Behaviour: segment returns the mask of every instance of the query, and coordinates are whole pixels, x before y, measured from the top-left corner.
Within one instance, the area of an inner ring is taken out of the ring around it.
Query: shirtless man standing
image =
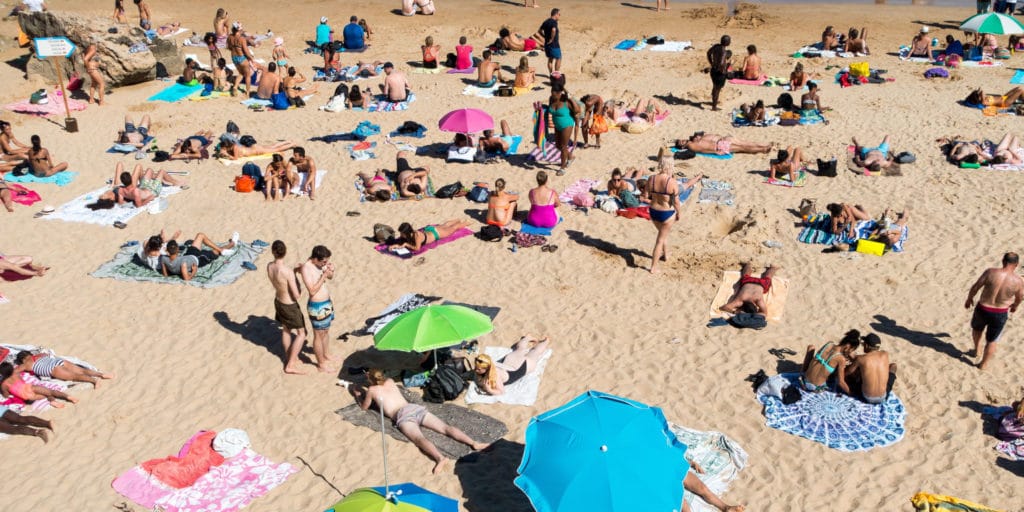
[[[293,154],[290,159],[290,163],[295,166],[296,171],[300,174],[306,173],[306,180],[303,188],[303,192],[307,193],[311,200],[315,199],[316,180],[317,170],[315,162],[312,157],[307,156],[303,147],[296,147],[292,149]]]
[[[891,391],[896,379],[896,365],[889,362],[890,358],[888,352],[880,349],[881,341],[877,334],[871,333],[862,338],[864,354],[854,357],[852,363],[845,369],[847,382],[853,382],[855,388],[859,387],[860,393],[866,403],[877,405],[885,401]]]
[[[382,92],[390,102],[401,102],[406,100],[410,91],[408,82],[405,74],[394,70],[394,65],[390,62],[386,62],[383,67],[384,72],[386,76],[384,83],[379,86]]]
[[[329,260],[332,252],[324,246],[318,245],[313,248],[310,258],[296,269],[299,272],[309,294],[307,305],[307,311],[314,331],[313,348],[316,357],[318,370],[326,373],[336,371],[328,363],[331,359],[328,354],[328,340],[329,330],[334,317],[334,309],[326,282],[334,277],[335,267]]]
[[[730,136],[725,136],[695,132],[688,140],[678,139],[675,144],[677,148],[686,148],[698,153],[708,153],[721,155],[735,153],[745,153],[750,154],[763,153],[768,154],[771,150],[772,144],[761,144],[737,140]]]
[[[304,319],[298,303],[301,293],[298,283],[295,277],[294,268],[286,264],[284,260],[287,250],[285,243],[279,240],[275,240],[270,247],[275,260],[267,265],[267,275],[275,290],[274,306],[275,310],[275,319],[282,327],[281,339],[285,361],[283,370],[287,374],[305,374],[296,368],[298,361],[298,356],[305,344],[306,336]]]
[[[765,300],[765,296],[771,288],[773,277],[779,268],[770,264],[760,278],[752,276],[752,266],[748,261],[742,264],[738,290],[726,304],[722,305],[719,309],[725,312],[734,314],[742,309],[752,313],[767,315],[767,306]]]
[[[356,385],[347,386],[349,391],[359,402],[361,408],[366,411],[374,401],[384,415],[393,421],[395,427],[435,463],[432,474],[440,474],[447,460],[434,444],[423,435],[422,427],[432,430],[469,446],[478,451],[487,448],[488,444],[476,442],[458,428],[449,425],[428,411],[421,404],[411,404],[405,399],[397,385],[379,369],[371,369],[367,374],[369,389]]]
[[[134,0],[134,2],[138,8],[140,20],[139,25],[143,30],[147,31],[151,29],[151,13],[148,4],[143,0]]]
[[[727,49],[731,42],[731,38],[727,35],[723,35],[720,40],[720,43],[712,46],[707,53],[707,57],[710,67],[710,75],[713,83],[712,94],[712,111],[718,111],[719,95],[725,84],[727,79],[727,74],[732,53]]]
[[[974,297],[980,289],[982,293],[974,312],[971,323],[974,351],[965,354],[969,357],[977,357],[981,350],[981,336],[984,331],[986,343],[984,354],[978,366],[981,370],[985,370],[996,350],[996,344],[1008,318],[1008,312],[1015,312],[1024,297],[1024,280],[1015,273],[1019,262],[1019,254],[1012,252],[1003,255],[1001,268],[986,269],[970,289],[964,308],[969,309],[974,305]]]

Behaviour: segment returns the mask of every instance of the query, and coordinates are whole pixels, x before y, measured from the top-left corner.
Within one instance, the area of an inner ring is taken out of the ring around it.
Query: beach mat
[[[540,383],[548,361],[552,354],[552,349],[547,349],[539,361],[534,371],[526,375],[513,384],[504,386],[504,394],[494,396],[482,393],[478,388],[475,382],[470,382],[465,395],[466,404],[485,403],[501,403],[509,405],[516,405],[531,406],[535,404],[538,395]],[[505,347],[488,347],[484,349],[484,353],[491,356],[492,360],[497,361],[511,353],[512,349]]]
[[[553,231],[554,227],[542,227],[534,226],[525,222],[521,222],[520,232],[530,235],[547,236],[551,236]],[[561,223],[564,219],[559,216],[556,226]]]
[[[960,499],[950,496],[932,494],[923,492],[919,492],[913,496],[910,500],[915,509],[921,511],[944,512],[1003,512],[984,505]]]
[[[204,86],[199,84],[193,86],[176,83],[174,83],[148,98],[147,101],[177,102],[201,91]]]
[[[720,282],[717,292],[710,306],[709,319],[727,318],[731,315],[717,309],[727,303],[739,288],[740,271],[725,271]],[[782,320],[789,291],[789,280],[784,278],[776,277],[772,279],[772,286],[765,298],[768,309],[766,317],[768,321],[777,322]],[[754,277],[760,277],[760,273],[756,273]]]
[[[53,212],[39,218],[49,220],[60,220],[68,222],[78,222],[101,225],[111,226],[116,222],[127,222],[144,211],[152,213],[161,213],[168,203],[168,197],[181,191],[179,187],[164,186],[160,196],[141,208],[137,208],[129,203],[116,205],[111,209],[90,210],[86,205],[94,202],[103,193],[110,189],[108,185],[82,195],[62,205]]]
[[[721,496],[727,492],[730,485],[745,467],[749,456],[737,442],[724,434],[713,431],[706,432],[692,429],[669,422],[669,428],[680,442],[686,445],[686,459],[692,463],[697,463],[705,473],[693,473],[714,495]],[[690,504],[691,512],[719,512],[718,508],[711,506],[691,492],[686,492],[683,499]]]
[[[477,68],[475,67],[460,70],[459,69],[451,68],[446,71],[446,74],[473,74],[477,72]]]
[[[613,45],[613,49],[620,50],[632,50],[637,44],[639,40],[634,40],[626,39],[628,40],[623,40],[614,46]]]
[[[832,245],[840,241],[838,236],[829,232],[831,228],[831,218],[829,214],[825,213],[813,214],[805,220],[804,225],[797,237],[798,242],[809,244],[815,244]]]
[[[734,206],[735,198],[735,189],[730,183],[719,180],[714,180],[704,177],[701,181],[701,190],[698,199],[698,203],[703,204],[709,203],[720,204],[728,206]]]
[[[89,275],[98,278],[107,278],[129,282],[150,282],[192,286],[202,288],[215,288],[233,283],[248,271],[241,265],[245,262],[255,262],[263,249],[241,241],[236,245],[234,253],[229,256],[221,256],[206,266],[200,267],[191,280],[187,281],[178,276],[165,276],[161,273],[153,270],[138,262],[137,256],[138,246],[131,246],[120,249],[111,261],[104,263]]]
[[[752,122],[746,119],[746,118],[739,109],[734,109],[731,114],[732,127],[764,127],[776,125],[780,122],[780,109],[766,109],[765,113],[765,117],[764,121]]]
[[[72,182],[79,173],[71,171],[62,171],[48,177],[41,178],[31,174],[16,175],[12,172],[5,173],[3,177],[5,181],[12,183],[30,183],[53,184],[62,187],[67,185]]]
[[[746,79],[733,78],[728,80],[729,84],[740,85],[760,86],[768,79],[767,75],[762,74],[759,78],[750,80]]]
[[[392,102],[379,98],[365,109],[366,112],[391,112],[407,110],[412,102],[415,102],[416,96],[410,92],[406,100],[401,102]],[[358,111],[363,109],[355,108],[352,111]]]
[[[528,160],[549,164],[560,163],[561,159],[561,153],[555,144],[551,141],[547,141],[544,146],[543,150],[538,147],[531,151],[527,157]],[[571,155],[575,149],[575,145],[569,145],[569,151]]]
[[[806,392],[801,390],[802,400],[787,406],[777,397],[758,393],[757,398],[763,404],[767,426],[817,442],[836,450],[846,452],[865,451],[894,444],[904,438],[906,413],[905,407],[895,393],[891,393],[881,405],[872,405],[848,396],[828,391],[816,392]],[[782,377],[799,390],[800,373],[783,373]]]
[[[404,388],[400,389],[408,402],[423,405],[430,412],[448,424],[460,429],[477,442],[491,443],[500,439],[509,432],[507,426],[499,420],[467,408],[449,402],[439,404],[424,402],[418,395]],[[343,420],[358,426],[370,428],[378,433],[381,429],[380,413],[375,409],[361,410],[358,404],[352,404],[336,411]],[[458,459],[473,452],[470,447],[424,427],[423,434],[446,456],[453,459]],[[386,434],[399,441],[408,442],[408,438],[393,426],[393,422],[386,418],[384,425]]]
[[[28,99],[6,105],[2,108],[18,113],[40,116],[62,115],[63,116],[67,114],[62,100],[58,91],[54,91],[48,95],[48,103],[42,104],[32,104]],[[68,109],[73,112],[85,110],[87,106],[86,102],[73,99],[69,97],[67,100]]]
[[[408,259],[422,254],[432,249],[460,239],[472,235],[473,231],[467,228],[462,228],[447,237],[422,245],[418,251],[411,251],[403,255],[396,254],[388,249],[386,244],[380,244],[374,247],[380,253],[404,259]]]

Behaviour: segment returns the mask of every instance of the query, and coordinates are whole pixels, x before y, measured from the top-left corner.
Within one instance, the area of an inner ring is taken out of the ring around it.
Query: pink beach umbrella
[[[478,109],[461,109],[450,112],[441,118],[438,124],[439,129],[443,131],[459,133],[477,133],[494,128],[494,120],[490,115],[483,111]]]

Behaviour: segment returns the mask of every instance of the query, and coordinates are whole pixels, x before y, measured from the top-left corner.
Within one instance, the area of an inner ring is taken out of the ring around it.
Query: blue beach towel
[[[4,175],[4,180],[15,183],[35,183],[54,184],[61,187],[65,186],[73,181],[79,172],[63,171],[45,178],[40,178],[31,174],[27,174],[19,176],[15,176],[11,171]]]
[[[1010,81],[1011,84],[1024,84],[1024,70],[1017,70],[1013,76]]]
[[[520,231],[525,234],[545,236],[551,236],[552,234],[553,228],[545,228],[534,226],[522,221]],[[561,217],[559,217],[558,221],[559,225],[564,219]]]
[[[848,396],[826,391],[814,393],[801,390],[802,400],[787,406],[777,397],[758,393],[757,399],[764,405],[767,426],[820,443],[837,450],[846,452],[863,451],[895,444],[904,437],[906,410],[899,398],[892,392],[881,405],[872,405]],[[799,373],[789,373],[780,375],[799,388]]]
[[[620,41],[615,47],[614,45],[614,49],[619,50],[631,50],[637,45],[638,41],[636,40],[627,40]]]
[[[115,143],[112,147],[107,150],[107,153],[116,154],[127,154],[134,153],[140,150],[144,150],[155,138],[154,136],[148,136],[143,139],[141,149],[131,144],[127,144]]]
[[[200,85],[190,86],[176,83],[169,86],[157,93],[147,99],[147,101],[153,101],[176,102],[184,99],[202,90],[204,85]]]

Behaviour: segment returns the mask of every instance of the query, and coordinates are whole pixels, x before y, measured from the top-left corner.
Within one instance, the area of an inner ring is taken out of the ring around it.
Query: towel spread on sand
[[[482,98],[491,98],[495,97],[495,93],[502,84],[495,82],[491,87],[484,87],[477,85],[470,84],[463,89],[462,94],[465,95],[474,96]]]
[[[354,108],[350,110],[354,111],[379,112],[386,112],[403,111],[408,109],[410,104],[416,100],[415,95],[410,92],[406,100],[401,102],[391,102],[385,99],[378,97],[364,109],[360,108]]]
[[[194,85],[186,85],[178,83],[174,83],[148,98],[147,101],[177,102],[187,98],[192,95],[200,92],[205,87],[201,84]]]
[[[15,203],[26,206],[30,206],[35,203],[40,201],[41,199],[38,193],[15,183],[8,183],[7,186],[11,194],[11,200]]]
[[[758,393],[757,398],[764,406],[767,426],[820,443],[837,450],[846,452],[863,451],[894,444],[902,439],[905,433],[906,410],[899,398],[892,392],[881,405],[869,404],[848,396],[826,391],[814,393],[801,390],[802,400],[787,406],[777,397]],[[794,386],[800,387],[798,373],[781,374]]]
[[[471,67],[464,69],[459,69],[451,68],[446,71],[447,74],[473,74],[477,72],[477,67]]]
[[[715,296],[710,306],[709,315],[710,319],[727,318],[731,315],[718,309],[722,305],[726,304],[739,289],[740,271],[728,271],[724,272]],[[784,278],[776,277],[772,279],[772,285],[765,298],[768,309],[766,317],[768,321],[777,322],[782,320],[789,289],[789,280]],[[753,276],[760,277],[760,272]]]
[[[1011,84],[1021,85],[1024,84],[1024,70],[1017,70],[1014,74],[1010,81]]]
[[[777,178],[766,177],[763,179],[763,183],[771,185],[793,188],[796,187],[802,187],[806,185],[808,174],[806,169],[802,168],[796,172],[796,181],[790,181],[787,174],[779,174]]]
[[[187,281],[178,276],[164,276],[160,273],[149,268],[140,262],[137,256],[138,246],[131,246],[120,249],[111,261],[104,263],[89,275],[98,278],[110,278],[122,281],[139,282],[152,282],[170,284],[186,285],[203,288],[213,288],[227,285],[236,281],[248,271],[241,265],[246,262],[255,262],[263,248],[240,242],[235,245],[235,252],[228,256],[222,256],[199,268],[197,274]]]
[[[666,40],[663,44],[657,45],[647,45],[647,50],[654,52],[680,52],[692,48],[692,44],[691,41],[670,41]]]
[[[765,113],[765,117],[763,121],[752,122],[746,119],[746,118],[739,109],[734,109],[732,112],[732,125],[735,127],[763,127],[775,125],[779,123],[780,119],[779,115],[781,111],[778,109],[766,109]]]
[[[912,497],[910,501],[916,510],[923,511],[929,510],[934,512],[945,511],[968,512],[1003,512],[983,505],[949,496],[919,492]]]
[[[1024,461],[1024,438],[1020,438],[1010,441],[1002,441],[996,444],[995,449],[1013,461]]]
[[[364,142],[366,141],[355,144],[349,144],[346,148],[350,155],[351,159],[359,161],[377,158],[375,149],[377,145],[377,142]]]
[[[701,181],[701,191],[698,198],[698,203],[702,204],[709,203],[721,204],[728,206],[734,206],[735,196],[735,191],[733,186],[728,182],[703,178]]]
[[[465,397],[467,404],[484,403],[502,403],[512,405],[532,406],[536,402],[542,377],[548,361],[553,353],[549,348],[541,357],[534,371],[529,373],[513,384],[504,386],[504,394],[495,396],[489,395],[481,392],[474,381],[470,382]],[[488,347],[484,349],[484,353],[491,356],[492,360],[498,361],[513,351],[508,347]]]
[[[705,432],[670,423],[669,427],[679,441],[687,446],[685,454],[687,460],[700,466],[705,473],[694,473],[714,494],[720,496],[726,493],[732,481],[736,479],[747,464],[748,455],[737,442],[722,433],[711,431]],[[692,512],[718,512],[717,508],[711,506],[693,493],[686,492],[683,497],[690,505]]]
[[[45,104],[32,104],[29,100],[25,100],[5,105],[3,108],[17,113],[41,116],[62,115],[66,115],[64,103],[60,95],[59,91],[54,91],[48,95],[49,102]],[[67,101],[69,110],[73,112],[85,110],[87,106],[86,102],[73,99],[69,97]]]
[[[598,180],[592,179],[579,179],[564,189],[559,195],[559,200],[563,203],[571,204],[575,196],[581,193],[589,193],[590,190],[600,185],[602,183]]]
[[[144,211],[152,213],[160,213],[167,207],[167,197],[180,192],[180,187],[164,186],[160,196],[141,208],[137,208],[128,203],[116,205],[111,209],[90,210],[86,205],[95,202],[100,195],[109,190],[109,185],[80,196],[62,205],[53,212],[40,218],[48,220],[62,220],[68,222],[79,222],[102,225],[111,226],[116,222],[127,222]]]
[[[846,231],[839,235],[830,233],[831,227],[831,216],[826,213],[819,213],[811,216],[805,221],[804,226],[798,235],[797,240],[802,243],[813,244],[833,245],[839,243],[851,244],[860,239],[869,239],[878,226],[878,222],[873,219],[858,221],[854,227],[854,235],[852,239]],[[901,238],[892,247],[892,252],[903,252],[905,243],[909,235],[909,226],[901,226]]]
[[[140,463],[139,467],[161,483],[176,489],[186,488],[194,484],[197,479],[208,472],[212,467],[221,465],[225,460],[220,454],[213,450],[212,443],[218,432],[206,431],[193,436],[177,455],[158,459],[153,459]]]
[[[365,328],[351,332],[358,336],[362,336],[374,334],[388,324],[395,318],[402,314],[427,305],[440,300],[440,297],[428,296],[417,294],[407,293],[398,298],[397,300],[385,308],[380,314],[365,321]]]
[[[32,174],[15,175],[13,172],[8,172],[3,176],[5,181],[13,183],[34,183],[53,184],[62,187],[72,182],[79,173],[71,171],[62,171],[47,177],[37,177]]]
[[[398,254],[388,249],[388,245],[380,244],[374,247],[378,252],[404,259],[408,259],[422,254],[427,251],[435,248],[471,235],[473,234],[473,231],[467,228],[461,228],[450,235],[441,239],[421,245],[420,249],[416,251],[410,251],[404,254]]]
[[[561,152],[554,143],[550,141],[546,141],[543,150],[538,147],[531,151],[526,160],[530,160],[543,163],[548,163],[552,164],[561,162]],[[568,148],[570,155],[574,152],[576,146],[570,144]]]
[[[805,57],[811,58],[815,57],[828,58],[851,58],[855,56],[853,53],[839,51],[823,50],[821,42],[805,46],[797,50],[798,53]]]
[[[305,193],[303,190],[309,178],[309,172],[299,173],[300,179],[299,183],[291,189],[291,193],[299,195],[304,195]],[[328,170],[318,169],[316,175],[314,188],[318,190],[322,187],[324,179]]]
[[[616,44],[613,49],[626,51],[627,50],[631,50],[638,44],[639,40],[632,39],[626,39],[628,40],[623,40]]]
[[[553,231],[554,227],[540,227],[529,224],[525,222],[521,222],[520,232],[525,234],[546,237],[551,236]],[[557,223],[560,224],[564,219],[559,216]]]
[[[763,74],[755,79],[748,79],[736,78],[730,79],[727,81],[731,84],[740,85],[748,85],[759,86],[763,84],[768,80],[768,76]]]

